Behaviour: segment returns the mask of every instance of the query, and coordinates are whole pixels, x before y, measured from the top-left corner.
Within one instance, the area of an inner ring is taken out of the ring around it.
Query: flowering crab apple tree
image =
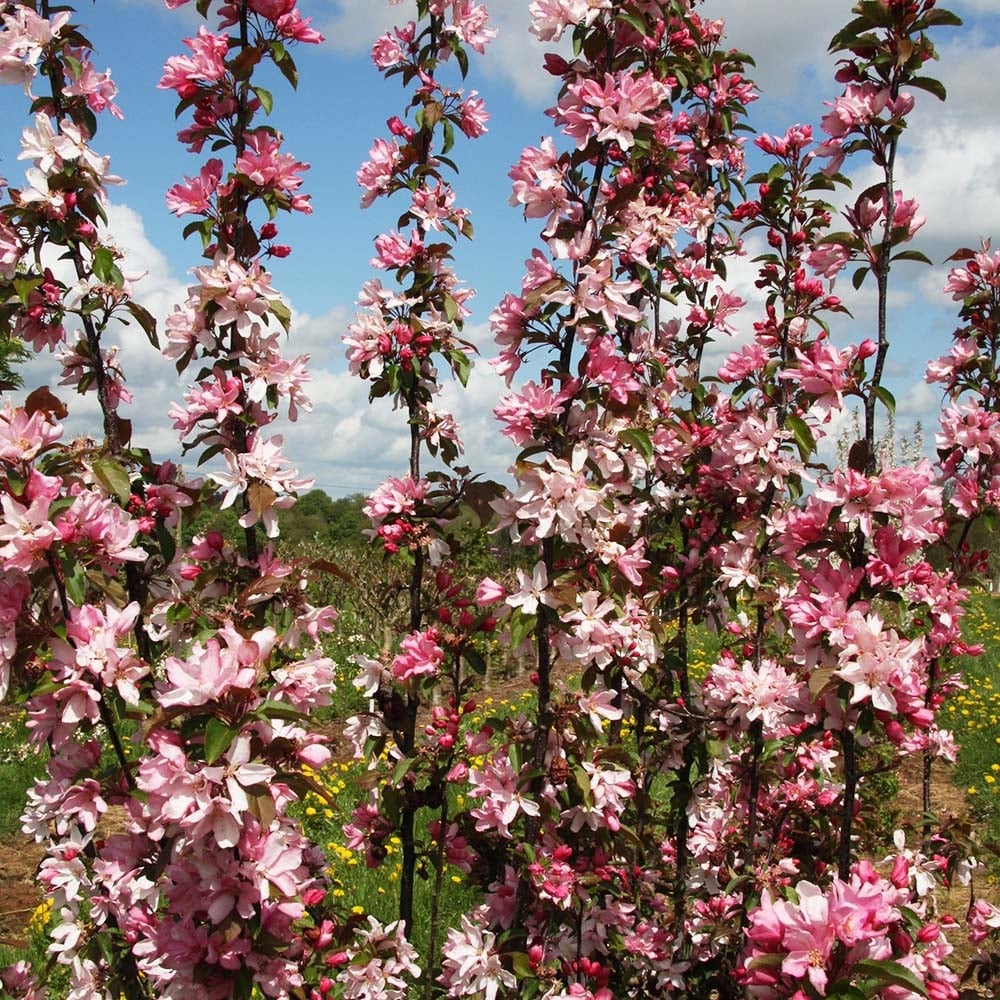
[[[165,67],[161,85],[178,93],[182,143],[207,158],[166,196],[204,252],[187,298],[166,321],[163,352],[192,383],[168,415],[188,452],[223,466],[200,483],[131,444],[127,387],[107,331],[120,318],[158,339],[103,228],[110,164],[91,148],[98,112],[115,111],[115,90],[68,13],[23,3],[2,8],[0,67],[32,100],[21,155],[33,164],[0,208],[0,313],[3,329],[38,350],[61,351],[65,384],[98,395],[104,442],[61,442],[65,404],[46,388],[0,410],[0,684],[26,690],[31,739],[50,753],[48,775],[30,792],[24,827],[48,848],[38,876],[56,906],[50,957],[69,971],[71,997],[211,997],[568,997],[957,998],[958,977],[933,889],[969,868],[956,846],[925,824],[920,848],[897,836],[887,858],[858,856],[874,749],[892,761],[954,750],[934,716],[952,685],[964,591],[981,561],[965,544],[974,518],[994,515],[1000,490],[1000,406],[997,371],[1000,258],[989,249],[959,251],[946,288],[963,305],[953,348],[928,369],[949,397],[937,441],[939,466],[880,468],[874,444],[889,338],[886,308],[890,270],[922,255],[906,247],[923,220],[893,179],[899,139],[917,96],[943,94],[922,68],[934,54],[931,30],[958,22],[932,2],[862,1],[834,43],[844,92],[823,116],[821,141],[804,125],[754,140],[772,165],[745,179],[743,121],[756,93],[721,26],[683,0],[535,0],[531,31],[545,42],[572,35],[573,58],[545,57],[561,88],[550,116],[561,134],[525,150],[512,171],[512,202],[543,227],[518,294],[508,294],[491,315],[507,390],[496,410],[502,433],[522,449],[504,495],[469,475],[453,419],[435,406],[442,363],[464,384],[473,348],[460,338],[469,295],[449,266],[455,241],[473,230],[446,177],[458,133],[474,139],[487,128],[484,104],[458,80],[492,37],[485,9],[469,0],[417,0],[417,19],[376,40],[374,63],[412,89],[406,119],[393,117],[358,174],[365,206],[381,196],[406,198],[397,228],[376,238],[373,265],[395,281],[371,280],[347,340],[350,368],[406,415],[411,462],[369,498],[373,545],[409,567],[408,619],[391,649],[356,663],[372,708],[350,720],[346,731],[372,774],[344,834],[374,868],[397,831],[403,846],[398,920],[387,925],[326,893],[323,856],[287,811],[330,754],[305,717],[329,699],[334,669],[319,645],[336,612],[308,604],[308,578],[324,566],[282,560],[273,548],[277,516],[305,483],[283,458],[274,420],[307,411],[305,356],[287,360],[279,348],[292,319],[265,265],[291,251],[277,241],[280,212],[309,210],[303,171],[268,120],[275,100],[259,81],[268,62],[294,85],[293,45],[320,39],[290,2],[224,2]],[[496,628],[535,659],[532,705],[512,716],[472,722],[481,635]],[[526,555],[512,586],[460,576],[460,524],[485,523],[490,499],[497,522]],[[831,283],[845,267],[877,288],[872,338],[834,348],[825,322],[842,308]],[[181,546],[176,528],[185,509],[215,499],[238,510],[244,536],[239,552],[214,533]],[[852,398],[865,416],[845,470],[822,467],[816,446]],[[829,202],[845,158],[868,156],[881,180],[849,202],[839,231]],[[757,312],[733,292],[727,271],[757,244]],[[439,900],[456,877],[480,902],[445,929]],[[411,941],[418,871],[426,871],[431,917],[422,955]],[[721,650],[703,678],[694,670],[693,627],[717,628]],[[1,975],[11,996],[43,996],[36,972],[20,962]],[[996,935],[1000,912],[978,900],[969,915],[974,944]],[[743,328],[751,337],[716,363],[719,341]],[[970,971],[988,980],[994,959],[984,952]]]
[[[4,81],[23,84],[33,117],[23,133],[21,155],[33,164],[0,211],[0,307],[4,328],[39,350],[60,351],[65,384],[98,395],[104,440],[61,443],[64,404],[46,388],[0,411],[2,615],[0,678],[27,687],[30,738],[50,755],[48,774],[30,793],[24,829],[48,846],[39,876],[55,906],[50,956],[68,969],[72,997],[177,997],[196,989],[211,997],[299,994],[322,977],[317,967],[331,935],[322,915],[324,859],[286,809],[307,788],[305,771],[329,760],[324,741],[301,725],[306,713],[329,700],[334,666],[318,647],[335,614],[307,603],[308,566],[283,562],[274,553],[275,515],[304,483],[281,455],[281,437],[268,427],[286,405],[291,419],[306,408],[304,358],[285,359],[280,345],[291,318],[264,265],[289,251],[276,241],[279,212],[310,210],[301,188],[304,166],[282,148],[281,135],[266,120],[274,100],[254,76],[268,61],[294,84],[293,44],[321,41],[292,4],[238,3],[219,6],[214,30],[205,25],[165,67],[161,86],[178,92],[181,139],[196,154],[207,144],[214,154],[166,196],[171,211],[194,218],[186,232],[201,235],[205,258],[187,298],[167,320],[164,353],[181,371],[194,370],[193,384],[169,415],[188,450],[225,458],[225,469],[201,484],[131,445],[129,423],[119,411],[131,399],[107,336],[112,320],[126,319],[156,342],[154,322],[134,300],[121,257],[104,232],[108,161],[91,148],[99,111],[117,113],[114,84],[91,63],[89,44],[66,11],[20,3],[3,7],[0,49]],[[245,536],[242,552],[212,534],[180,546],[178,524],[182,511],[219,490],[222,506],[238,505]],[[4,988],[14,996],[41,996],[31,971],[20,964],[4,974]]]
[[[474,590],[464,586],[458,571],[462,529],[489,520],[488,502],[500,489],[476,481],[458,462],[464,450],[454,418],[434,405],[441,388],[438,364],[465,386],[475,346],[460,337],[472,291],[461,284],[450,264],[455,240],[474,234],[468,211],[460,206],[444,171],[457,169],[450,155],[459,133],[472,140],[486,132],[489,116],[479,95],[459,85],[469,72],[469,50],[480,54],[495,35],[484,6],[469,2],[417,1],[418,21],[399,26],[376,39],[371,59],[386,77],[399,76],[412,93],[406,112],[412,112],[412,124],[395,115],[387,122],[390,138],[376,138],[367,160],[357,172],[364,208],[382,197],[399,196],[405,203],[396,228],[375,238],[374,269],[393,274],[394,288],[375,277],[365,284],[358,302],[366,307],[344,337],[351,372],[370,382],[370,399],[388,396],[407,419],[410,443],[408,468],[402,477],[390,477],[370,497],[364,509],[372,522],[372,541],[390,558],[409,562],[407,629],[396,650],[386,649],[380,659],[359,657],[357,685],[370,699],[374,710],[351,718],[347,730],[358,756],[370,756],[373,769],[387,768],[381,787],[359,805],[346,829],[349,846],[364,850],[368,864],[376,865],[386,856],[385,840],[398,831],[401,842],[400,919],[403,927],[412,928],[416,867],[433,864],[434,882],[425,983],[432,989],[436,947],[440,940],[439,903],[448,859],[461,859],[462,849],[445,787],[466,775],[465,754],[458,736],[460,717],[476,708],[465,696],[472,678],[484,672],[485,664],[477,638],[492,629],[495,620],[488,610],[476,610]],[[416,816],[424,810],[432,817],[426,841],[417,837]],[[418,733],[418,714],[437,701],[423,734]],[[438,458],[446,470],[422,471],[429,458]]]
[[[411,631],[395,659],[364,663],[359,682],[385,709],[354,720],[361,756],[390,748],[389,784],[356,811],[348,836],[377,865],[404,803],[419,806],[428,764],[467,784],[463,810],[443,802],[426,851],[469,876],[484,902],[448,932],[439,982],[450,995],[545,995],[955,996],[957,977],[943,961],[951,951],[929,891],[936,871],[953,878],[958,858],[923,830],[934,860],[899,841],[886,871],[856,857],[863,791],[878,744],[891,758],[952,753],[951,737],[935,727],[935,711],[951,686],[946,659],[965,650],[958,631],[963,590],[977,563],[961,546],[965,522],[989,509],[990,460],[969,475],[976,506],[945,503],[942,484],[966,458],[946,427],[968,426],[965,410],[943,426],[942,467],[879,468],[874,447],[877,407],[893,407],[881,380],[889,344],[886,305],[891,266],[925,258],[905,246],[922,224],[916,204],[894,186],[895,151],[917,93],[942,91],[921,69],[934,54],[929,31],[958,21],[932,4],[864,3],[834,42],[844,94],[829,106],[818,143],[807,125],[755,140],[774,165],[744,187],[742,120],[755,95],[740,54],[721,47],[722,26],[679,3],[572,4],[533,2],[532,31],[545,41],[573,34],[573,59],[550,55],[545,64],[563,83],[550,115],[563,134],[526,150],[512,172],[513,202],[544,225],[519,293],[506,296],[491,318],[509,391],[495,410],[504,434],[521,448],[514,487],[494,505],[501,529],[532,556],[512,591],[483,580],[476,603],[497,612],[511,648],[533,648],[535,707],[517,717],[462,729],[460,697],[434,715],[416,747],[393,736],[408,674],[419,671],[427,688],[440,676],[443,654]],[[744,303],[727,285],[727,268],[759,232],[765,239],[756,282],[765,300],[750,342],[710,368],[711,344],[734,332]],[[830,286],[841,269],[854,263],[857,286],[870,276],[876,287],[875,337],[841,350],[831,344],[825,316],[844,310]],[[417,530],[398,480],[374,496],[370,510],[390,554],[405,540],[412,559],[433,551],[434,535]],[[846,469],[830,472],[817,463],[817,443],[852,396],[864,412],[864,430]],[[883,178],[850,203],[838,232],[828,198],[845,157],[868,154]],[[724,638],[720,655],[701,682],[692,674],[691,627],[712,624]],[[382,321],[364,342],[355,327],[350,354],[377,373],[396,349]],[[369,192],[395,153],[383,143],[360,175]],[[397,67],[400,32],[375,46]],[[949,553],[942,570],[927,561],[934,548]],[[578,678],[578,688],[560,682],[562,664]]]

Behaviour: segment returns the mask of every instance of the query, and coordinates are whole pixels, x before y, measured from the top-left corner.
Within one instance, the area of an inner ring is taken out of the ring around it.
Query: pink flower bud
[[[478,584],[476,592],[476,603],[480,606],[487,606],[495,603],[501,600],[505,597],[505,591],[502,586],[487,576]]]
[[[898,855],[894,860],[892,871],[890,876],[890,880],[895,887],[902,889],[909,885],[910,878],[909,874],[910,866],[908,859],[902,855]]]
[[[921,928],[917,934],[917,940],[922,943],[929,943],[934,941],[940,936],[940,926],[936,921]]]

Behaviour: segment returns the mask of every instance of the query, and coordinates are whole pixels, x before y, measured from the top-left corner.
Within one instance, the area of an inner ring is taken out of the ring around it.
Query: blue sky
[[[305,178],[315,213],[278,220],[282,239],[295,247],[291,258],[273,262],[274,285],[291,302],[296,320],[289,352],[312,354],[314,412],[280,428],[299,470],[333,495],[370,490],[384,477],[406,469],[405,421],[383,399],[368,407],[366,385],[347,375],[340,338],[353,315],[355,298],[369,271],[373,236],[393,224],[402,207],[389,201],[362,212],[354,174],[388,117],[401,112],[406,99],[396,80],[385,82],[367,59],[371,43],[389,24],[412,17],[413,0],[392,7],[387,0],[301,1],[301,9],[327,37],[326,45],[295,50],[301,81],[297,93],[276,79],[273,120],[290,152],[313,166]],[[200,263],[199,246],[180,237],[184,222],[167,213],[164,191],[202,163],[175,141],[174,95],[155,89],[164,62],[201,23],[192,9],[169,10],[152,0],[101,0],[78,11],[97,52],[95,64],[112,69],[126,121],[104,118],[94,146],[112,157],[112,169],[128,182],[112,192],[111,228],[119,245],[128,252],[127,271],[146,272],[135,293],[161,318],[184,297],[190,268]],[[918,198],[928,222],[913,244],[939,263],[958,245],[976,245],[980,237],[1000,232],[1000,0],[954,0],[948,6],[966,20],[966,27],[938,32],[942,61],[931,70],[949,87],[947,104],[921,94],[898,174],[905,196]],[[492,116],[488,135],[455,148],[461,172],[455,183],[459,203],[471,210],[477,238],[457,256],[457,271],[477,291],[470,331],[487,358],[492,354],[485,319],[505,291],[518,289],[524,260],[537,242],[537,227],[508,205],[508,170],[523,148],[551,132],[543,110],[552,102],[555,88],[540,66],[544,48],[527,34],[528,0],[486,0],[501,34],[484,58],[474,58],[466,86],[482,93]],[[731,43],[754,54],[763,98],[751,108],[751,122],[759,131],[780,132],[796,121],[817,124],[827,101],[838,95],[826,42],[851,13],[848,0],[706,0],[702,15],[726,18]],[[946,350],[954,324],[954,306],[939,294],[948,266],[906,265],[893,298],[892,388],[898,398],[900,427],[922,420],[930,447],[939,394],[922,382],[923,365]],[[156,356],[140,334],[125,336],[122,353],[131,390],[137,439],[162,457],[178,453],[165,411],[184,391],[171,364]],[[512,457],[495,431],[490,410],[502,385],[481,361],[465,394],[447,390],[444,402],[462,422],[470,466],[499,477]],[[0,173],[18,187],[24,164],[16,161],[19,123],[26,119],[26,104],[15,87],[0,95],[0,112],[9,126],[0,145]],[[871,335],[871,293],[853,294],[846,277],[837,286],[857,318],[836,331],[844,343]],[[93,401],[73,399],[69,431],[82,434],[99,426]],[[734,275],[740,292],[749,302],[738,324],[749,330],[758,313],[749,264]],[[29,385],[52,378],[53,366],[43,359],[28,372]]]

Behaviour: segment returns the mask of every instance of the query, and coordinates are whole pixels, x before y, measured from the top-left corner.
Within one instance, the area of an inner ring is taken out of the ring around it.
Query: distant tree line
[[[315,489],[299,498],[294,506],[280,513],[279,518],[281,545],[295,549],[312,543],[323,548],[361,545],[367,542],[362,530],[370,527],[370,522],[363,512],[364,493],[333,499],[323,489]],[[185,525],[183,533],[185,541],[213,530],[220,532],[235,545],[243,535],[237,521],[239,512],[233,507],[221,511],[207,506]]]

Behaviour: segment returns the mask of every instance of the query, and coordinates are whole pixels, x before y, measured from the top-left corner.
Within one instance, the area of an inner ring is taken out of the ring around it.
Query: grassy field
[[[971,809],[984,824],[993,839],[1000,839],[1000,596],[982,593],[974,596],[969,606],[964,628],[966,641],[983,645],[983,655],[965,658],[962,664],[965,688],[950,699],[939,716],[941,728],[951,729],[960,748],[955,776],[958,786],[965,789]]]
[[[18,834],[20,830],[20,815],[24,807],[26,789],[44,773],[44,762],[35,754],[29,745],[24,712],[16,707],[11,707],[0,715],[0,839],[9,838]]]

